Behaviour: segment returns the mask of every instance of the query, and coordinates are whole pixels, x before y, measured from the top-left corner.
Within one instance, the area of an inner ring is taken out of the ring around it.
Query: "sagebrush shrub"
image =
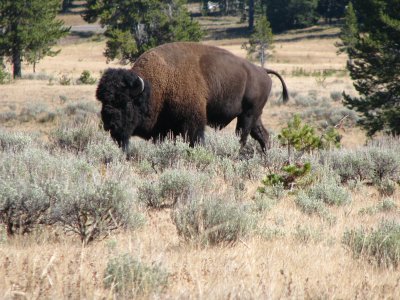
[[[172,213],[172,218],[179,235],[183,237],[186,241],[191,241],[201,245],[215,245],[221,243],[232,243],[236,242],[241,238],[247,235],[253,230],[257,220],[250,207],[237,202],[224,199],[212,198],[202,199],[198,198],[194,198],[186,204],[178,207]]]
[[[129,187],[127,183],[115,178],[100,177],[91,179],[81,180],[76,180],[83,176],[79,174],[74,182],[62,187],[55,196],[55,203],[52,209],[51,216],[54,223],[61,224],[66,231],[77,234],[85,245],[97,239],[109,235],[111,231],[117,230],[121,228],[128,228],[135,229],[139,227],[143,224],[144,219],[142,215],[135,211],[135,204],[132,200],[132,196],[129,192]],[[91,171],[88,171],[90,176]]]
[[[395,192],[397,187],[397,183],[394,181],[388,178],[386,178],[379,182],[377,187],[378,191],[381,196],[392,196]]]
[[[25,107],[23,107],[18,117],[18,118],[21,122],[38,121],[36,122],[44,123],[49,121],[53,121],[56,117],[56,113],[51,111],[50,110],[47,104],[43,103],[37,103],[33,104],[29,104]]]
[[[99,130],[98,126],[88,121],[86,123],[78,125],[76,124],[64,124],[51,133],[50,138],[54,146],[59,148],[77,153],[85,150],[89,143],[93,140],[95,140],[105,134]]]
[[[98,114],[100,110],[98,104],[92,101],[76,101],[74,102],[69,103],[63,108],[62,112],[64,115],[71,116],[80,116],[83,118],[87,118],[94,115]]]
[[[5,112],[0,112],[0,123],[5,123],[11,121],[16,120],[18,116],[17,116],[16,112],[12,111],[3,111]]]
[[[168,168],[172,168],[178,166],[181,161],[183,160],[190,148],[188,143],[185,143],[181,138],[177,138],[176,141],[170,139],[166,139],[162,142],[158,143],[156,147],[153,146],[151,149],[152,151],[148,154],[147,158],[152,164],[155,169],[159,171],[162,171]]]
[[[39,224],[44,224],[48,223],[46,213],[50,206],[51,199],[39,184],[25,180],[15,181],[15,178],[4,178],[0,178],[0,221],[5,227],[8,235],[21,234],[25,234],[31,231]]]
[[[184,203],[187,201],[191,194],[198,193],[206,193],[206,186],[210,184],[210,178],[206,175],[197,171],[181,169],[168,169],[161,174],[157,180],[147,181],[138,188],[138,200],[148,206],[155,208],[170,207],[178,203]]]
[[[397,205],[393,199],[389,198],[385,198],[377,204],[376,205],[364,208],[362,208],[359,212],[359,214],[363,215],[365,214],[372,215],[376,213],[385,212],[385,213],[389,212],[394,211],[397,209]]]
[[[375,261],[379,266],[388,267],[393,265],[396,269],[400,262],[400,224],[396,221],[383,221],[377,228],[370,231],[362,228],[358,229],[346,230],[343,236],[342,241],[343,244],[349,247],[355,258],[366,257],[371,261]]]
[[[216,131],[207,132],[205,139],[205,147],[217,156],[217,157],[224,158],[236,159],[239,155],[240,145],[238,137],[231,133],[227,133],[221,132],[217,133]]]
[[[107,264],[104,274],[104,286],[109,289],[113,288],[114,293],[118,295],[119,297],[128,298],[136,297],[142,295],[148,295],[153,293],[163,291],[161,290],[167,286],[169,274],[164,269],[157,265],[155,266],[149,266],[135,259],[130,254],[124,254],[110,259]]]
[[[0,129],[0,151],[12,151],[14,152],[21,151],[33,145],[33,140],[31,136],[30,135],[18,132],[11,132]]]
[[[115,142],[111,138],[108,134],[103,136],[100,132],[98,138],[95,140],[93,139],[89,141],[84,150],[84,152],[88,160],[89,161],[94,164],[99,163],[103,163],[108,164],[112,162],[116,162],[121,161],[121,162],[126,159],[124,154]]]
[[[215,162],[216,158],[216,156],[208,149],[202,146],[197,145],[193,148],[187,150],[185,158],[189,163],[193,165],[198,169],[203,171],[204,170]]]
[[[332,91],[330,94],[331,99],[335,102],[341,101],[343,98],[343,92],[339,91]]]
[[[0,153],[0,221],[6,228],[8,235],[29,233],[39,224],[48,224],[49,219],[48,210],[53,199],[48,192],[51,185],[51,180],[55,175],[57,163],[45,150],[28,148],[17,152]]]
[[[348,204],[351,200],[349,192],[343,187],[337,184],[336,180],[333,178],[325,178],[327,179],[320,181],[322,182],[317,183],[308,190],[307,193],[310,198],[318,199],[324,203],[328,205],[341,205]]]
[[[378,183],[385,179],[389,179],[397,181],[399,179],[400,163],[398,149],[394,150],[374,147],[372,148],[367,148],[368,153],[370,157],[372,165],[373,175],[372,180]]]
[[[346,189],[339,185],[334,178],[323,178],[322,181],[315,184],[311,187],[305,191],[302,191],[296,196],[295,201],[296,205],[301,209],[301,211],[309,215],[316,214],[325,220],[331,223],[335,222],[335,217],[331,215],[328,209],[328,205],[341,205],[348,204],[351,200],[350,194],[348,193]]]
[[[367,151],[363,150],[342,150],[338,151],[324,152],[321,158],[323,162],[331,167],[334,172],[340,176],[342,184],[352,180],[358,182],[371,179],[373,175],[373,166]]]
[[[301,95],[299,95],[293,99],[296,106],[307,107],[313,107],[318,106],[319,102],[319,100],[313,97]]]
[[[75,233],[86,244],[97,238],[105,237],[113,230],[129,227],[135,228],[143,223],[143,215],[136,213],[132,182],[127,179],[127,169],[121,164],[116,163],[100,167],[91,164],[83,154],[80,158],[71,153],[54,151],[50,153],[46,149],[36,148],[29,148],[20,152],[14,153],[8,153],[0,152],[0,220],[7,228],[9,234],[20,233],[27,233],[37,226],[59,224],[65,231]]]
[[[313,214],[317,214],[321,216],[327,215],[328,211],[326,205],[319,199],[314,198],[309,196],[306,192],[302,191],[300,192],[299,192],[295,199],[296,204],[301,210],[303,212],[310,215]]]
[[[322,228],[316,228],[310,225],[306,225],[298,224],[295,229],[293,233],[294,238],[298,241],[302,243],[306,244],[310,242],[317,243],[322,241],[323,239],[323,235]]]

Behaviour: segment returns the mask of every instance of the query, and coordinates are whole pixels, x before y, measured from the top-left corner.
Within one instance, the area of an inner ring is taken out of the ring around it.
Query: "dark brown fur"
[[[106,130],[110,130],[113,137],[120,145],[126,147],[130,136],[135,135],[145,138],[164,138],[170,131],[175,135],[183,135],[187,137],[191,145],[204,140],[204,129],[207,124],[213,127],[223,128],[237,117],[236,132],[241,135],[240,142],[244,145],[249,134],[258,141],[264,150],[268,147],[268,133],[261,122],[261,114],[270,92],[272,83],[268,73],[277,75],[283,84],[283,98],[286,103],[288,96],[286,86],[280,75],[273,71],[261,68],[220,48],[194,43],[172,43],[160,46],[145,53],[138,58],[132,70],[112,69],[107,70],[100,81],[97,92],[97,97],[102,103],[102,117]],[[139,81],[137,75],[145,81],[145,88],[142,94],[138,91]]]

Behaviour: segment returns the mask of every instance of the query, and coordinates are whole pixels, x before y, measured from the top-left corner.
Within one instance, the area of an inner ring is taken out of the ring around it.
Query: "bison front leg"
[[[256,122],[252,128],[250,133],[253,138],[258,141],[263,151],[264,152],[271,147],[270,146],[269,134],[268,132],[263,125],[260,118],[258,118]]]

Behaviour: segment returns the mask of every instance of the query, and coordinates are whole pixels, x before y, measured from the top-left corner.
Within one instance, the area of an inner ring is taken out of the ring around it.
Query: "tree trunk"
[[[14,49],[12,57],[13,71],[13,77],[14,79],[23,77],[22,76],[21,63],[21,54],[19,50]]]
[[[249,20],[248,27],[250,31],[252,31],[254,27],[254,0],[249,0]]]

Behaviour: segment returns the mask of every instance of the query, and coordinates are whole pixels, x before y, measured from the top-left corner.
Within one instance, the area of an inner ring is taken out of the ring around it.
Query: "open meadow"
[[[60,55],[46,58],[37,65],[35,74],[30,66],[23,66],[23,79],[0,86],[0,299],[326,299],[400,299],[400,166],[399,139],[384,137],[369,141],[362,130],[355,127],[357,114],[341,105],[342,92],[356,94],[345,68],[346,56],[336,54],[337,28],[325,25],[275,35],[274,48],[265,65],[282,74],[290,93],[289,103],[281,104],[281,83],[274,77],[271,95],[262,115],[263,123],[274,136],[272,148],[264,155],[251,140],[244,153],[239,154],[240,145],[232,124],[221,131],[207,130],[205,145],[191,148],[181,140],[155,144],[133,137],[128,161],[99,124],[100,103],[95,98],[96,82],[107,67],[121,67],[115,61],[107,64],[104,55],[105,39],[99,35],[66,37],[57,47],[61,49]],[[322,150],[292,151],[290,158],[286,147],[276,137],[295,114],[322,133],[334,125],[342,137],[341,148],[329,147]],[[243,27],[235,18],[200,17],[201,24],[209,33],[203,43],[219,46],[245,58]],[[72,25],[79,25],[81,21],[75,16],[63,18]],[[289,160],[297,171],[286,169]]]

